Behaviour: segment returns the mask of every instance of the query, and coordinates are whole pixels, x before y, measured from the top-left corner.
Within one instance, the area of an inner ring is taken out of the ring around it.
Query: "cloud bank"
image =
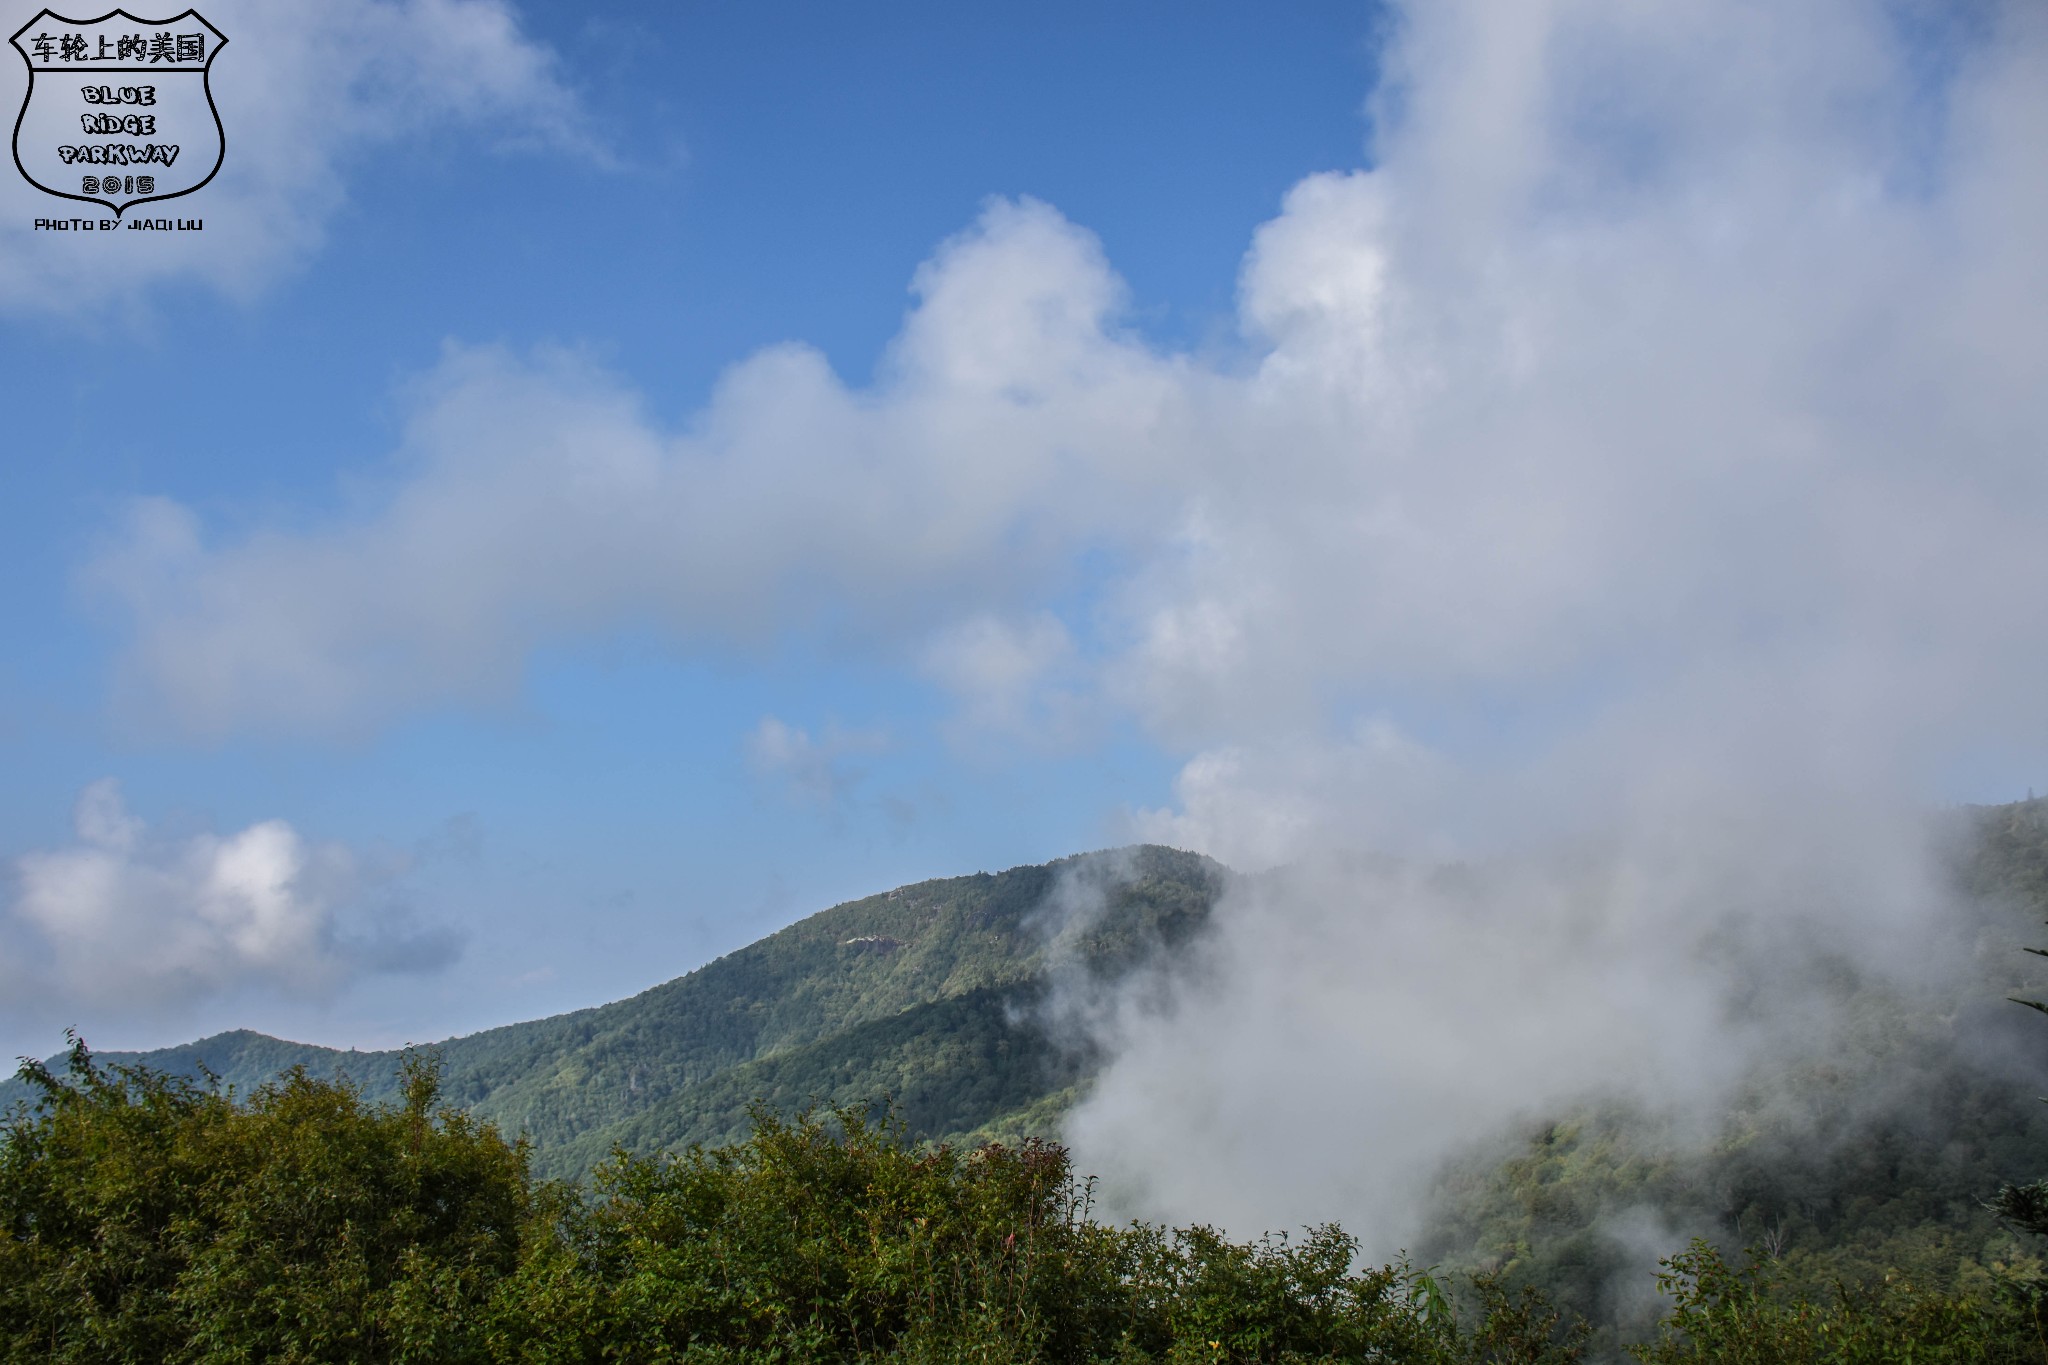
[[[1240,285],[1243,352],[1220,363],[1160,351],[1122,325],[1123,289],[1093,238],[1042,203],[999,201],[918,273],[915,305],[873,388],[853,389],[797,343],[740,362],[686,430],[658,430],[626,387],[577,354],[456,348],[416,391],[405,439],[368,506],[223,539],[170,501],[143,504],[93,572],[131,618],[130,700],[189,730],[334,730],[506,691],[539,644],[651,621],[690,649],[815,628],[917,661],[999,717],[1053,672],[1189,751],[1370,723],[1436,749],[1499,752],[1729,706],[1730,743],[1862,744],[1873,723],[1940,746],[2040,726],[2025,679],[2037,663],[2043,489],[2040,339],[2041,24],[2024,8],[1986,10],[1988,34],[1923,34],[1897,27],[1884,7],[1837,2],[1791,18],[1748,9],[1534,5],[1509,23],[1454,5],[1411,16],[1393,56],[1400,98],[1373,170],[1310,177],[1254,239]]]
[[[469,130],[494,144],[550,147],[579,155],[596,154],[575,98],[561,82],[552,54],[522,33],[513,8],[502,0],[331,0],[314,6],[216,0],[205,13],[229,39],[211,69],[210,82],[229,144],[222,170],[203,193],[204,232],[81,234],[31,231],[35,217],[67,217],[96,210],[46,196],[15,175],[0,181],[0,308],[37,314],[92,312],[135,305],[152,287],[185,281],[245,298],[299,264],[319,246],[326,224],[346,200],[349,174],[359,159],[381,146],[450,128]],[[18,109],[29,80],[24,65],[11,53],[0,67],[0,107]],[[37,6],[17,0],[5,9],[9,34],[32,16]]]
[[[63,1017],[116,1028],[191,1014],[197,1006],[220,999],[265,994],[328,999],[364,972],[434,971],[453,960],[461,945],[451,933],[365,918],[359,903],[379,872],[340,844],[310,842],[284,820],[268,820],[224,836],[204,832],[173,838],[154,833],[125,807],[118,783],[108,778],[85,789],[75,811],[76,843],[12,859],[13,894],[0,913],[0,1021],[14,1033]],[[56,1040],[30,1040],[46,1049]]]
[[[487,700],[517,686],[524,657],[542,643],[651,622],[688,646],[746,645],[802,628],[903,645],[1068,578],[1079,548],[1169,518],[1176,370],[1109,328],[1120,289],[1093,240],[1042,204],[997,204],[919,274],[921,303],[894,346],[880,392],[851,392],[815,351],[793,344],[758,354],[726,373],[711,406],[680,434],[655,430],[635,395],[574,352],[457,348],[417,387],[402,449],[386,470],[386,497],[307,531],[275,528],[222,544],[187,509],[165,499],[142,503],[88,576],[130,612],[136,632],[127,672],[130,701],[187,730],[348,731],[436,702]]]
[[[1074,1126],[1081,1160],[1118,1178],[1144,1210],[1185,1219],[1255,1152],[1289,1151],[1296,1184],[1235,1184],[1246,1224],[1292,1219],[1296,1189],[1349,1191],[1317,1208],[1398,1229],[1398,1188],[1443,1141],[1601,1079],[1711,1096],[1720,1079],[1673,1063],[1704,1038],[1746,1055],[1796,1017],[1731,1021],[1726,989],[1769,954],[1714,959],[1715,942],[1809,945],[1849,928],[1869,970],[1905,972],[1929,884],[1905,815],[1963,755],[2043,751],[2048,569],[2048,337],[2048,19],[2034,6],[1548,2],[1415,6],[1394,28],[1371,168],[1308,177],[1252,239],[1239,282],[1240,345],[1221,357],[1164,351],[1127,326],[1123,288],[1093,237],[1041,202],[999,199],[917,274],[914,305],[873,386],[852,387],[794,343],[743,360],[684,429],[660,429],[622,384],[577,355],[456,348],[421,388],[380,497],[319,518],[224,536],[172,501],[142,504],[90,573],[131,622],[122,704],[184,732],[349,732],[431,705],[503,696],[541,644],[650,623],[688,650],[718,650],[803,631],[920,669],[953,691],[977,734],[1040,729],[1044,716],[1129,717],[1185,762],[1174,808],[1132,812],[1138,830],[1251,868],[1304,865],[1228,907],[1219,951],[1166,1015],[1117,1022],[1118,1061]],[[1456,890],[1356,861],[1358,851],[1515,854],[1545,843],[1594,849],[1575,867],[1525,862],[1518,882]],[[1386,1158],[1318,1141],[1319,1125],[1356,1133]]]

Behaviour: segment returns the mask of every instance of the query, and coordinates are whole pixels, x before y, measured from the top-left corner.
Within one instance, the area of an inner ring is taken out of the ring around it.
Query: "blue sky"
[[[389,458],[406,390],[449,343],[576,347],[629,381],[663,420],[686,419],[728,365],[762,346],[802,338],[851,378],[865,378],[904,315],[910,276],[936,243],[970,223],[989,195],[1033,195],[1061,205],[1127,256],[1137,327],[1188,344],[1228,337],[1235,267],[1250,233],[1301,175],[1360,160],[1373,12],[1341,4],[1264,17],[1234,6],[903,6],[880,12],[816,5],[524,6],[509,12],[575,101],[587,146],[548,145],[489,116],[409,130],[337,157],[341,193],[316,245],[245,297],[170,278],[123,297],[21,311],[0,326],[0,367],[16,413],[0,511],[7,652],[0,670],[0,848],[17,853],[66,843],[78,792],[111,775],[150,824],[230,832],[268,818],[405,861],[455,821],[474,835],[461,854],[436,854],[377,892],[465,935],[461,960],[435,975],[364,983],[311,1011],[259,997],[229,1007],[325,1041],[399,1042],[598,1001],[662,980],[830,901],[916,878],[1043,859],[1120,838],[1119,810],[1166,799],[1172,760],[1134,735],[1111,735],[1084,752],[956,755],[937,731],[948,705],[931,686],[859,651],[793,637],[748,650],[689,650],[641,633],[563,643],[526,662],[496,705],[431,707],[362,735],[192,738],[126,722],[108,702],[119,631],[79,585],[80,569],[130,498],[167,495],[223,521],[320,515],[347,481]],[[746,737],[767,716],[886,734],[842,799],[793,795],[749,769]],[[93,1011],[58,1007],[8,1021],[10,1046],[46,1048],[72,1022],[116,1046],[239,1021],[194,1002],[190,1016],[93,1028]],[[265,53],[233,30],[214,79],[227,92]]]
[[[15,1050],[51,1050],[68,1024],[103,1046],[155,1045],[241,1024],[319,1042],[386,1046],[594,1003],[654,984],[830,902],[901,883],[1155,837],[1258,865],[1334,844],[1453,853],[1601,822],[1642,791],[1778,778],[1805,791],[1884,783],[1921,802],[2015,796],[2038,767],[2044,719],[2028,688],[2039,480],[2038,170],[2028,170],[2040,25],[1990,5],[1968,27],[1900,21],[1897,7],[1831,3],[1810,23],[1683,5],[1659,20],[1600,3],[1388,13],[1369,5],[516,5],[496,0],[340,0],[322,9],[205,7],[230,40],[213,77],[230,141],[220,180],[179,205],[207,229],[172,243],[25,232],[43,197],[12,181],[0,208],[0,372],[14,417],[0,495],[0,855],[9,861],[0,1029]]]

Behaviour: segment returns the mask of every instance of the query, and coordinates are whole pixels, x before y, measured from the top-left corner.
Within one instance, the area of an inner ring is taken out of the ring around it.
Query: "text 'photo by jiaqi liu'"
[[[225,157],[225,136],[209,83],[212,63],[228,38],[192,9],[167,19],[144,19],[118,9],[92,20],[69,19],[44,9],[14,33],[11,43],[29,66],[29,84],[13,131],[13,159],[22,176],[46,194],[110,209],[115,217],[38,217],[37,230],[112,230],[128,208],[192,194],[213,179]],[[126,219],[128,229],[200,230],[203,219],[137,216]]]

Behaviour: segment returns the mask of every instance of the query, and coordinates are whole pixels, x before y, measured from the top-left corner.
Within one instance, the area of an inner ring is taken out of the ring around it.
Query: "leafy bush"
[[[1464,1323],[1440,1283],[1401,1264],[1356,1270],[1357,1243],[1335,1227],[1239,1244],[1211,1229],[1101,1224],[1061,1147],[1035,1142],[965,1151],[912,1145],[900,1124],[871,1122],[858,1107],[785,1121],[762,1109],[746,1142],[649,1160],[615,1153],[593,1195],[531,1178],[525,1147],[437,1102],[438,1073],[427,1059],[408,1057],[399,1103],[370,1105],[351,1086],[293,1072],[240,1102],[220,1089],[129,1067],[102,1068],[75,1042],[63,1077],[25,1063],[41,1105],[14,1113],[0,1138],[0,1358],[10,1362],[633,1361],[1360,1361],[1560,1365],[1579,1356],[1578,1337],[1534,1296],[1512,1299],[1488,1281],[1474,1284]]]
[[[1476,1332],[1465,1338],[1435,1283],[1398,1265],[1354,1272],[1357,1243],[1333,1226],[1313,1230],[1298,1244],[1281,1237],[1236,1244],[1210,1228],[1108,1227],[1090,1217],[1088,1185],[1074,1180],[1065,1150],[1045,1143],[918,1151],[894,1128],[851,1109],[784,1122],[763,1110],[750,1140],[730,1147],[647,1161],[620,1154],[599,1172],[599,1201],[571,1212],[535,1243],[519,1276],[500,1295],[505,1341],[521,1343],[517,1358],[537,1362],[676,1359],[1020,1361],[1571,1360],[1576,1354],[1552,1315],[1481,1286]]]
[[[1709,1243],[1695,1238],[1689,1250],[1664,1262],[1658,1285],[1676,1301],[1656,1343],[1632,1350],[1638,1360],[1657,1365],[1705,1362],[1727,1365],[2001,1365],[2048,1360],[2048,1341],[2040,1299],[2027,1285],[2009,1284],[1995,1301],[1927,1291],[1897,1278],[1873,1287],[1836,1286],[1833,1295],[1818,1303],[1806,1295],[1786,1293],[1769,1260],[1752,1255],[1748,1266],[1734,1270]]]
[[[292,1072],[239,1105],[220,1091],[136,1068],[100,1069],[75,1039],[64,1080],[31,1061],[22,1073],[44,1096],[36,1116],[17,1110],[0,1141],[0,1351],[8,1362],[473,1360],[485,1358],[479,1319],[494,1288],[518,1265],[522,1234],[537,1208],[524,1149],[451,1109],[435,1110],[437,1075],[423,1058],[407,1057],[402,1104],[367,1109],[350,1088]]]

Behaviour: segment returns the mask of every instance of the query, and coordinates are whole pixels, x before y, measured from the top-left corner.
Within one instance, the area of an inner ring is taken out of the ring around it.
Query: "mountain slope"
[[[1510,1284],[1536,1284],[1598,1325],[1599,1359],[1609,1359],[1657,1313],[1650,1267],[1697,1231],[1737,1247],[1754,1240],[1813,1292],[1895,1276],[1977,1293],[2007,1274],[2048,1274],[2039,1246],[1998,1225],[1982,1204],[2002,1183],[2048,1176],[2048,1022],[2006,998],[2048,996],[2025,945],[2048,942],[2048,801],[1950,812],[1952,914],[1928,951],[1974,964],[1937,993],[1859,974],[1847,959],[1809,982],[1815,1009],[1837,1022],[1809,1047],[1766,1058],[1705,1129],[1614,1096],[1588,1096],[1445,1156],[1416,1251],[1426,1264],[1499,1270]],[[638,1152],[743,1137],[754,1100],[785,1113],[810,1103],[869,1104],[889,1096],[914,1135],[954,1139],[1052,1132],[1100,1061],[1047,1034],[1042,1005],[1056,975],[1112,979],[1175,954],[1204,926],[1229,873],[1197,855],[1147,847],[911,886],[835,907],[627,1001],[444,1042],[447,1097],[534,1139],[544,1174],[581,1175],[617,1145]],[[239,1087],[260,1084],[291,1064],[354,1076],[372,1097],[392,1094],[396,1054],[332,1052],[240,1031],[139,1058],[154,1067],[191,1074],[202,1062]]]
[[[1499,1269],[1510,1283],[1533,1283],[1598,1325],[1593,1359],[1618,1359],[1618,1343],[1641,1335],[1664,1305],[1647,1291],[1654,1262],[1699,1233],[1735,1250],[1753,1245],[1790,1281],[1823,1298],[1838,1284],[1867,1287],[1892,1281],[1989,1296],[2005,1278],[2048,1280],[2043,1242],[2002,1226],[1984,1204],[2003,1184],[2048,1176],[2048,1044],[2048,1020],[2010,1004],[2011,996],[2046,998],[2036,959],[2019,950],[2048,940],[2048,800],[1956,810],[1944,817],[1954,902],[1929,958],[1967,960],[1938,991],[1860,974],[1845,960],[1808,983],[1818,1018],[1835,1021],[1807,1043],[1755,1065],[1708,1132],[1614,1095],[1532,1116],[1522,1131],[1483,1139],[1467,1152],[1447,1153],[1417,1256],[1456,1269]]]
[[[871,1102],[891,1095],[916,1134],[944,1138],[1015,1128],[1019,1112],[1046,1105],[1079,1081],[1083,1067],[1040,1029],[1033,1010],[1055,958],[1093,976],[1114,976],[1183,943],[1205,923],[1227,872],[1199,855],[1146,846],[986,874],[924,882],[830,908],[681,977],[619,1002],[439,1043],[446,1097],[511,1131],[532,1136],[543,1173],[579,1175],[618,1143],[635,1150],[736,1137],[745,1130],[747,1103],[758,1097],[787,1112],[810,1102]],[[297,1064],[317,1075],[347,1074],[373,1099],[395,1095],[396,1052],[338,1052],[240,1031],[157,1052],[103,1056],[188,1075],[207,1069],[246,1090]],[[11,1082],[0,1103],[26,1096]]]

